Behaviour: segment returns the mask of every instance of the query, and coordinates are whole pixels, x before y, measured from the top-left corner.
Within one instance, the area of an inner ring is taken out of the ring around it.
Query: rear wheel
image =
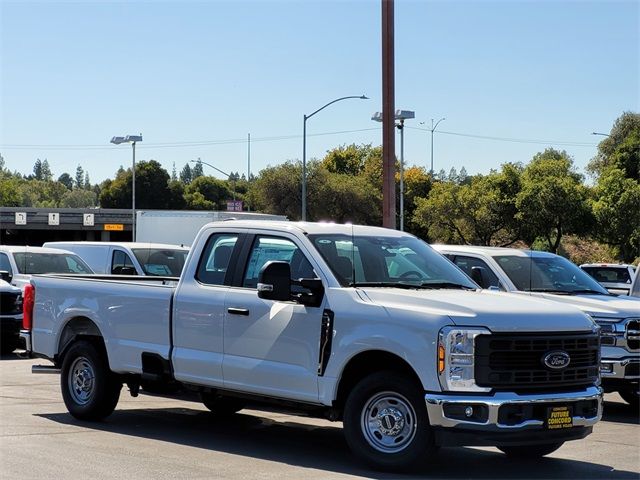
[[[499,446],[497,448],[507,455],[514,458],[524,459],[528,458],[531,459],[543,457],[557,450],[562,446],[564,442],[559,442],[557,443],[543,444],[539,445],[517,446]]]
[[[384,371],[369,375],[359,382],[350,393],[345,404],[343,425],[346,440],[355,455],[370,465],[378,469],[395,471],[412,469],[424,462],[436,450],[424,403],[422,389],[415,381],[396,372]]]
[[[61,388],[64,401],[69,413],[76,418],[83,420],[100,420],[111,414],[117,405],[122,384],[114,373],[110,371],[105,353],[103,348],[97,348],[93,343],[82,340],[71,346],[63,360],[61,375]]]
[[[245,405],[241,400],[222,396],[218,394],[209,392],[201,392],[200,396],[203,404],[216,416],[226,416],[234,414],[243,409]]]
[[[639,399],[640,393],[640,387],[636,386],[634,388],[618,391],[623,400],[629,404],[637,411],[640,405]]]
[[[12,335],[6,335],[1,338],[0,345],[0,353],[5,354],[12,353],[19,345],[19,337]]]

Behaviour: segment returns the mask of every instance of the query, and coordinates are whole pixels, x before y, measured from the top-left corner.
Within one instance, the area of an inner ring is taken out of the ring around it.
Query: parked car
[[[25,327],[21,332],[30,353],[51,360],[51,365],[34,365],[34,373],[60,373],[62,397],[69,412],[78,419],[99,420],[113,413],[124,382],[134,397],[139,391],[187,388],[200,393],[203,404],[217,415],[232,415],[247,404],[282,407],[343,423],[346,442],[357,457],[381,469],[400,470],[424,461],[442,445],[494,445],[510,456],[541,457],[558,449],[564,442],[586,437],[601,417],[602,399],[599,384],[599,332],[591,318],[573,307],[520,295],[482,290],[452,264],[419,239],[404,232],[367,226],[259,221],[232,221],[207,224],[198,234],[176,287],[149,283],[146,277],[107,279],[34,276],[25,293]]]
[[[640,271],[638,271],[635,276],[632,285],[630,292],[630,297],[636,297],[640,298]]]
[[[72,252],[59,249],[23,246],[0,245],[0,271],[6,271],[8,282],[12,285],[22,288],[28,284],[32,274],[62,273],[69,274],[94,274],[93,270],[77,255]]]
[[[0,353],[6,353],[11,352],[20,345],[19,331],[22,325],[22,289],[11,285],[3,279],[0,279]],[[2,271],[0,273],[3,277],[8,278],[8,272]]]
[[[435,249],[446,256],[484,288],[491,288],[545,298],[575,306],[592,317],[601,326],[602,336],[601,374],[604,391],[618,391],[624,400],[637,408],[639,404],[640,372],[640,300],[632,297],[611,294],[584,271],[563,257],[548,252],[526,251],[510,248],[444,245],[433,245]]]
[[[179,278],[190,248],[179,245],[141,242],[107,242],[73,241],[67,242],[59,241],[57,242],[47,242],[42,246],[62,249],[76,253],[98,274],[170,276]]]
[[[583,264],[579,267],[590,275],[611,293],[623,295],[629,295],[632,282],[636,274],[636,266],[625,264],[614,264],[600,263],[598,264]]]

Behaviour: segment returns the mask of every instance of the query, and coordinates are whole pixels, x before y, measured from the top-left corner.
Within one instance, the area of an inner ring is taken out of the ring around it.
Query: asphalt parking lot
[[[200,403],[141,395],[133,399],[124,388],[116,412],[105,421],[98,423],[82,423],[68,414],[61,398],[58,375],[32,375],[31,364],[48,363],[41,360],[20,359],[13,353],[0,359],[0,478],[50,479],[55,478],[135,479],[222,478],[235,479],[264,478],[290,479],[365,478],[386,478],[579,479],[640,479],[640,432],[638,414],[624,403],[617,394],[606,395],[604,419],[586,439],[567,443],[559,450],[543,460],[527,462],[509,460],[495,448],[445,448],[428,468],[414,476],[385,474],[367,469],[356,463],[347,447],[339,424],[283,414],[246,410],[226,420],[215,420]]]

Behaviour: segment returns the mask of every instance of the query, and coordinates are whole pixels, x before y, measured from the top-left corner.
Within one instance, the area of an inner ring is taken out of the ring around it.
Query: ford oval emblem
[[[558,350],[550,352],[544,355],[543,360],[544,365],[551,369],[555,370],[559,370],[567,367],[570,363],[570,356],[567,352]]]

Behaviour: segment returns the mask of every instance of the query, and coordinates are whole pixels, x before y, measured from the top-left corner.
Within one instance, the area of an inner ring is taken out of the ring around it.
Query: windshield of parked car
[[[630,271],[626,266],[616,267],[588,266],[580,267],[598,282],[612,283],[631,284],[632,278]]]
[[[495,256],[494,259],[514,284],[518,290],[526,291],[555,293],[562,294],[596,294],[609,295],[608,291],[577,266],[563,257],[557,256],[536,256],[534,252],[533,256]]]
[[[317,234],[309,236],[315,247],[328,264],[342,286],[363,286],[438,289],[442,288],[467,289],[478,289],[477,285],[473,282],[449,261],[422,241],[413,237],[355,236],[336,234]]]
[[[132,251],[140,264],[145,274],[152,276],[163,276],[180,277],[188,252],[187,250],[158,248],[136,248]]]
[[[13,256],[19,273],[24,274],[45,274],[49,273],[82,274],[92,274],[94,273],[88,265],[78,256],[74,254],[57,253],[14,252]]]

